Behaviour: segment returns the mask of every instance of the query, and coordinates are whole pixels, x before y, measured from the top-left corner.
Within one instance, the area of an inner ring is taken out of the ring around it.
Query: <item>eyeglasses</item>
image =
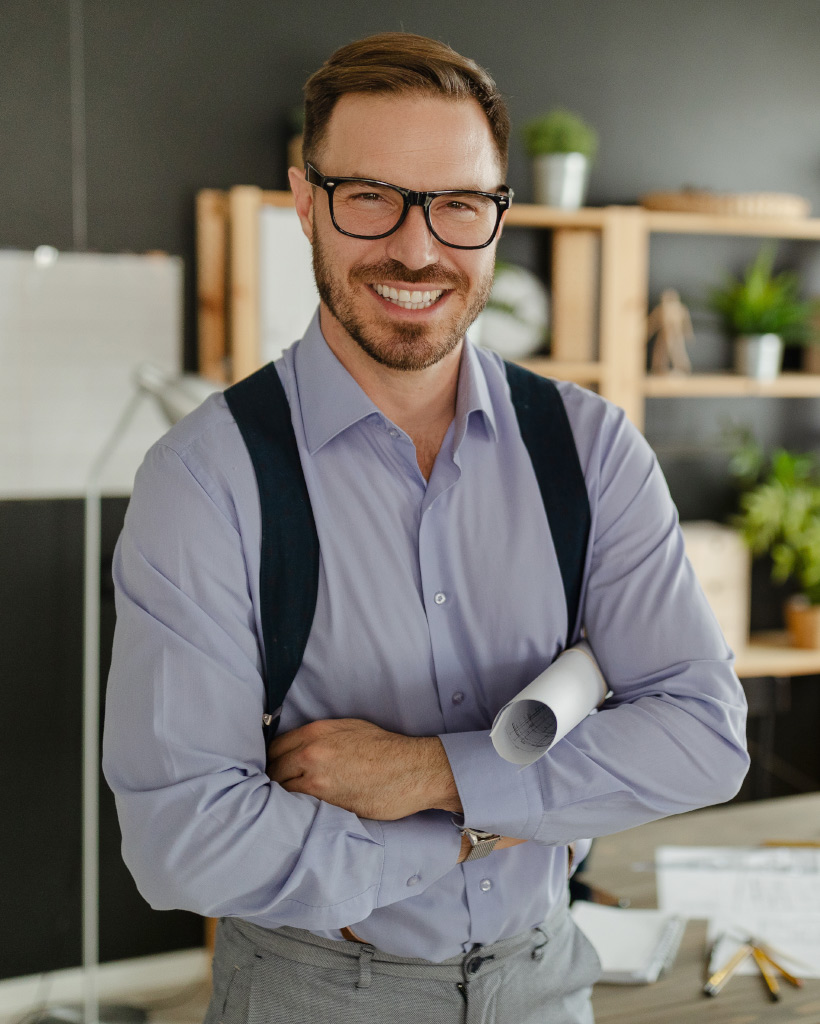
[[[395,232],[403,223],[411,206],[422,206],[428,227],[435,238],[445,245],[459,249],[479,249],[488,246],[495,237],[503,214],[511,205],[514,192],[505,185],[500,192],[484,192],[467,190],[415,191],[376,180],[323,175],[308,162],[305,168],[306,181],[327,191],[332,222],[338,231],[348,236],[365,239],[383,238]]]

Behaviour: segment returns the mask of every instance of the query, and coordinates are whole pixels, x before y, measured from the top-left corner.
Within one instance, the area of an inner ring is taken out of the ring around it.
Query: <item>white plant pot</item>
[[[587,188],[589,165],[587,158],[581,153],[539,155],[533,158],[534,192],[536,203],[564,209],[577,209],[584,205]]]
[[[735,338],[734,348],[735,372],[760,380],[773,380],[780,374],[783,357],[783,340],[779,335],[773,334],[741,336]]]

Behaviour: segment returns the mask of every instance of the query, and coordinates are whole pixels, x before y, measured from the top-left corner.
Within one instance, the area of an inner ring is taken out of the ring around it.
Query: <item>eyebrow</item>
[[[444,191],[453,191],[458,192],[462,191],[481,192],[497,192],[510,186],[503,182],[492,188],[488,189],[480,187],[474,184],[465,185],[444,189],[412,190],[415,191],[425,191],[429,192]],[[389,182],[383,179],[377,178],[373,178],[368,175],[359,173],[336,176],[342,178],[350,178],[365,181],[375,181],[401,188],[409,188],[396,182]]]

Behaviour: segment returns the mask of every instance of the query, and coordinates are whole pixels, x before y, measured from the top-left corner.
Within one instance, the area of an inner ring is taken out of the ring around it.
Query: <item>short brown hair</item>
[[[505,103],[491,76],[473,60],[463,57],[446,44],[420,35],[400,32],[389,32],[368,37],[340,48],[309,78],[305,86],[305,113],[303,151],[306,160],[312,162],[317,158],[334,106],[341,96],[350,93],[425,93],[447,97],[455,100],[473,98],[479,103],[488,120],[503,174],[507,169],[510,122]]]

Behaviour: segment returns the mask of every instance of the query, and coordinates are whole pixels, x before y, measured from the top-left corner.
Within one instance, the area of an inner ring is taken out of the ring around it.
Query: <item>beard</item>
[[[493,265],[477,280],[470,297],[470,279],[463,272],[453,269],[447,270],[435,264],[413,272],[398,261],[386,259],[374,263],[354,265],[349,272],[347,283],[334,275],[321,240],[315,232],[313,243],[313,269],[320,298],[343,328],[367,355],[382,365],[396,370],[415,371],[434,365],[455,349],[488,300],[493,281]],[[357,308],[353,285],[391,279],[410,284],[424,285],[428,290],[439,287],[451,289],[469,299],[461,312],[456,312],[444,322],[436,324],[424,324],[380,322],[376,315],[367,315]]]

